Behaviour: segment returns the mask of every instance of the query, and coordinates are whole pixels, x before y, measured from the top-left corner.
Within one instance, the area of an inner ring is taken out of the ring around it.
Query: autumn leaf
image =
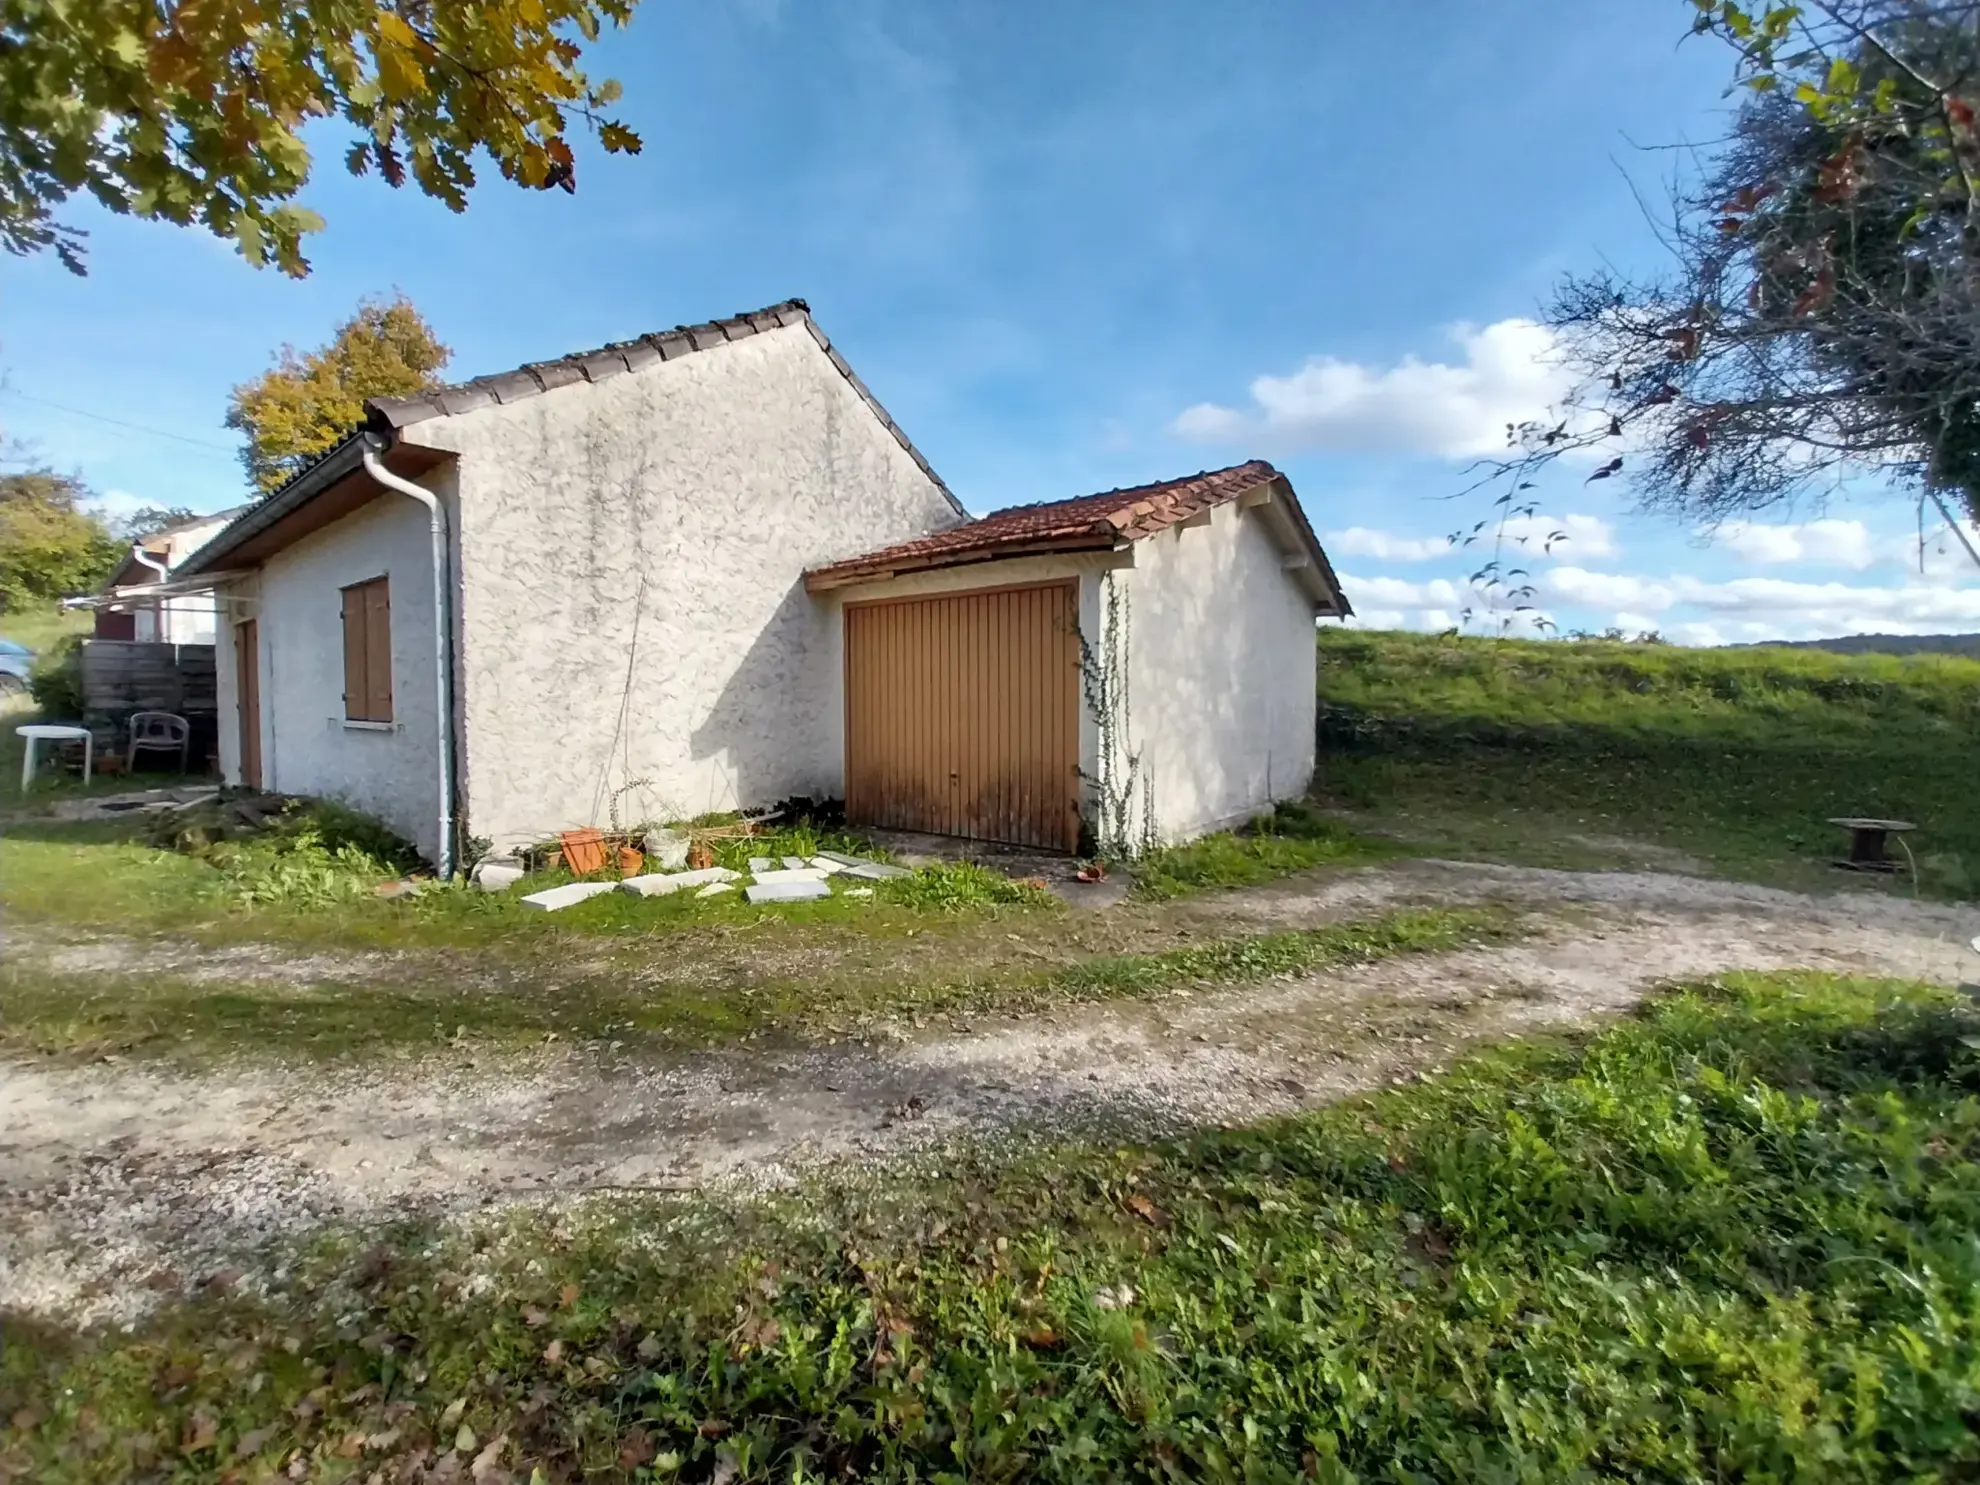
[[[637,1469],[651,1462],[657,1456],[657,1446],[649,1434],[642,1428],[634,1428],[623,1437],[618,1454],[620,1468],[628,1470]]]
[[[187,1453],[196,1452],[212,1446],[217,1435],[218,1425],[216,1418],[204,1409],[194,1410],[187,1422],[181,1436],[181,1450]]]
[[[643,142],[637,133],[617,123],[606,123],[599,128],[600,143],[608,152],[638,154],[643,149]]]
[[[579,1287],[574,1283],[567,1282],[559,1289],[559,1302],[561,1307],[567,1310],[572,1309],[577,1302],[580,1295]]]
[[[1153,1203],[1147,1196],[1137,1193],[1127,1197],[1126,1205],[1145,1221],[1156,1227],[1165,1227],[1169,1220],[1166,1214]]]

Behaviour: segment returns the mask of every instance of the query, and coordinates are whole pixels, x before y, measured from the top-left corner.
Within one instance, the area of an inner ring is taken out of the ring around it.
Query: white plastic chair
[[[180,758],[179,773],[184,774],[187,768],[190,733],[190,723],[182,716],[164,711],[140,711],[132,714],[128,720],[129,736],[126,770],[134,770],[137,753],[141,750],[162,751],[177,751]]]

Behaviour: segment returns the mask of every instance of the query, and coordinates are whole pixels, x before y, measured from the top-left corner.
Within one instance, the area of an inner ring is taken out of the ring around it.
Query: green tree
[[[637,0],[504,0],[440,5],[415,0],[0,0],[0,243],[16,254],[52,249],[71,271],[84,272],[82,232],[57,220],[56,209],[80,192],[118,213],[208,228],[257,265],[272,261],[294,276],[308,272],[301,240],[323,222],[294,199],[310,177],[313,160],[302,133],[316,119],[338,119],[355,135],[343,158],[352,174],[374,170],[395,188],[407,178],[458,212],[475,180],[474,155],[484,150],[504,177],[525,187],[574,189],[575,163],[565,132],[572,120],[593,130],[606,151],[636,153],[642,142],[632,130],[600,113],[620,96],[616,82],[591,82],[577,63],[605,25],[624,26]]]
[[[437,384],[437,374],[451,355],[408,299],[397,295],[389,301],[365,301],[325,347],[304,354],[284,345],[269,371],[233,388],[226,425],[245,433],[247,442],[241,457],[254,487],[262,494],[274,490],[362,423],[366,398],[410,395]]]
[[[139,508],[115,523],[115,535],[127,542],[140,542],[157,533],[196,521],[199,515],[189,508],[144,506]]]
[[[0,475],[0,612],[16,613],[48,605],[63,597],[87,592],[98,586],[115,567],[125,548],[101,520],[85,507],[90,491],[78,480],[43,467]]]
[[[1955,510],[1980,516],[1980,83],[1980,4],[1972,0],[1869,0],[1744,6],[1724,0],[1686,0],[1694,31],[1727,44],[1743,101],[1723,138],[1694,156],[1698,169],[1680,185],[1660,234],[1671,252],[1666,269],[1644,278],[1605,272],[1568,278],[1546,313],[1581,384],[1566,408],[1514,432],[1514,451],[1486,472],[1503,483],[1502,508],[1515,509],[1536,470],[1573,448],[1598,453],[1593,479],[1628,479],[1644,505],[1704,523],[1822,495],[1841,477],[1868,472],[1939,509],[1956,534]]]

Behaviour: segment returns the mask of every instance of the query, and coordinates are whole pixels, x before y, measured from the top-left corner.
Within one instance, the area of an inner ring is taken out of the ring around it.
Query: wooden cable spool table
[[[1853,817],[1832,817],[1829,823],[1845,828],[1852,833],[1848,858],[1834,862],[1840,868],[1859,871],[1888,873],[1898,871],[1902,864],[1887,855],[1886,848],[1890,836],[1900,836],[1917,828],[1914,823],[1900,820]]]

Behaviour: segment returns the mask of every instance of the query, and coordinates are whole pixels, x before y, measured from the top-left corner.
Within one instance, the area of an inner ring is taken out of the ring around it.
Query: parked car
[[[0,703],[28,695],[30,673],[35,659],[33,651],[15,641],[0,639]]]

